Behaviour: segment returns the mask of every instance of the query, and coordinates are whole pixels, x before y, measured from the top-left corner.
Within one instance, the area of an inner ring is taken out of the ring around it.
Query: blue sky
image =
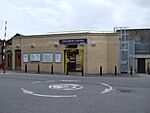
[[[93,30],[108,31],[113,30],[113,27],[120,26],[127,26],[131,28],[146,28],[150,26],[150,1],[148,0],[0,0],[0,36],[2,40],[4,37],[4,28],[5,20],[9,21],[8,22],[7,35],[7,39],[11,38],[11,37],[17,33],[20,33],[24,35],[35,34],[44,34],[50,32],[61,31],[84,30]]]

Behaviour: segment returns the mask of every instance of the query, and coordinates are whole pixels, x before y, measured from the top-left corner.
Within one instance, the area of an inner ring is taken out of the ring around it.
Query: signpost
[[[7,25],[7,21],[5,21],[5,31],[3,45],[3,52],[2,57],[3,61],[2,59],[2,65],[3,73],[6,73],[6,35]]]

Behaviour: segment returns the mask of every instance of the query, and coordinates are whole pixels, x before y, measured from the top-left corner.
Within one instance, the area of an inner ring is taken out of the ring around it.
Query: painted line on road
[[[108,84],[100,82],[100,84],[107,87],[107,88],[102,91],[101,94],[109,93],[110,92],[116,89],[111,88],[113,87]]]
[[[35,81],[31,83],[38,84],[36,83],[41,83],[43,81]]]
[[[54,82],[60,81],[63,82],[81,82],[78,80],[50,80],[46,81],[35,81],[31,83],[36,84],[43,82],[51,82],[49,83]]]
[[[53,80],[47,80],[49,81],[44,81],[47,82],[56,82]]]
[[[78,80],[60,80],[58,81],[67,82],[81,82]]]
[[[21,89],[24,94],[27,94],[35,96],[42,97],[55,98],[71,98],[69,97],[74,98],[78,96],[76,95],[47,95],[34,93],[33,91],[22,88]]]

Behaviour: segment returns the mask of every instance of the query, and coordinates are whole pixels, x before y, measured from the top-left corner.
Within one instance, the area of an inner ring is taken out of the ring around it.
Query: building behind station
[[[131,66],[135,73],[147,73],[150,61],[150,29],[120,29],[115,32],[108,32],[86,31],[62,32],[55,33],[51,33],[40,35],[25,35],[17,34],[10,39],[7,43],[7,64],[7,68],[14,70],[25,70],[25,64],[27,67],[28,71],[32,71],[36,72],[39,64],[40,72],[51,72],[51,66],[53,65],[55,74],[56,73],[66,74],[67,70],[72,73],[77,72],[81,72],[83,66],[85,74],[99,74],[101,65],[103,73],[115,73],[115,67],[117,67],[117,72],[120,73],[124,72],[128,74],[131,70]],[[127,38],[124,41],[124,35]],[[1,60],[0,64],[3,61]]]

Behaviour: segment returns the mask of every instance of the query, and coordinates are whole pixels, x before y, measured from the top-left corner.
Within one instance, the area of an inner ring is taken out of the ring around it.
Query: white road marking
[[[67,82],[81,82],[78,80],[50,80],[46,81],[35,81],[31,83],[37,84],[43,82],[54,82],[58,81]]]
[[[23,93],[29,94],[33,94],[33,92],[29,90],[22,88],[20,89],[24,92]]]
[[[78,84],[54,84],[47,86],[52,89],[61,90],[79,90],[83,88],[84,88],[84,87]],[[31,90],[26,90],[28,89],[21,88],[22,92],[25,94],[27,94],[40,97],[56,98],[66,98],[73,97],[77,97],[77,95],[48,95],[40,94],[36,93]],[[108,84],[100,82],[100,84],[106,87],[108,87],[103,90],[102,92],[101,90],[101,94],[105,94],[110,92],[116,89],[111,88],[113,87]],[[49,83],[58,81],[67,82],[79,82],[79,80],[49,80],[47,81],[35,81],[31,83],[36,83],[34,84],[38,83],[45,82],[51,82]]]
[[[49,81],[44,81],[47,82],[56,82],[53,80],[47,80]]]
[[[36,83],[41,83],[43,81],[35,81],[31,83],[38,84]]]
[[[81,82],[78,80],[60,80],[58,81],[67,82]]]
[[[55,98],[66,98],[73,97],[77,97],[77,95],[47,95],[34,93],[33,91],[22,88],[21,89],[25,95],[26,94],[27,94],[35,96],[42,97]]]
[[[79,90],[83,88],[84,87],[78,84],[52,84],[54,85],[50,85],[49,88],[59,90]]]
[[[111,88],[113,87],[108,84],[104,83],[99,83],[102,85],[108,87],[102,91],[101,94],[103,94],[111,92],[111,91],[116,89]]]

